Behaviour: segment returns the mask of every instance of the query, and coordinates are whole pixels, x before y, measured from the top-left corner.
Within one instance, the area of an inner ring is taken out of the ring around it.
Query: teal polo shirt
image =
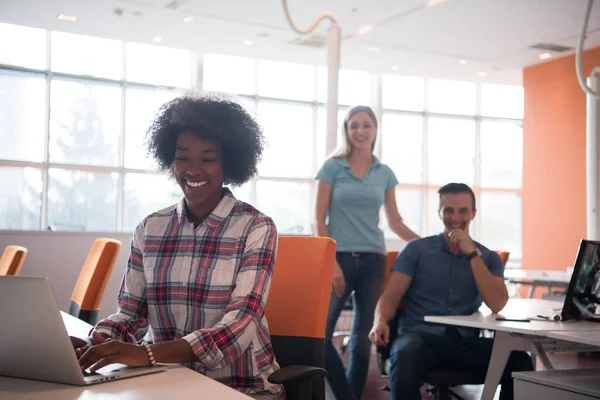
[[[337,241],[337,252],[361,252],[386,253],[384,235],[379,226],[379,213],[384,201],[386,192],[396,186],[398,182],[392,170],[373,156],[373,163],[366,173],[363,179],[359,179],[353,174],[346,158],[330,158],[323,165],[317,174],[316,178],[333,186],[327,216],[327,226],[330,237]]]

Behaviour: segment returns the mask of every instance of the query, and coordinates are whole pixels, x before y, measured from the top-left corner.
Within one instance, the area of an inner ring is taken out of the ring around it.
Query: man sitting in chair
[[[476,200],[473,192],[466,184],[450,183],[439,189],[440,201],[439,214],[445,226],[444,233],[411,241],[400,254],[394,265],[387,287],[378,302],[373,327],[369,335],[372,342],[379,346],[389,346],[390,331],[388,323],[394,316],[400,300],[404,300],[404,310],[399,325],[399,334],[392,346],[390,372],[392,399],[397,400],[421,399],[420,388],[428,374],[436,370],[448,370],[467,373],[484,381],[492,351],[493,339],[480,337],[478,329],[433,324],[424,321],[425,315],[468,315],[477,311],[483,301],[495,313],[501,311],[509,298],[503,277],[504,265],[497,253],[472,240],[469,235],[469,226],[476,214]],[[532,361],[527,353],[514,351],[510,356],[501,381],[501,400],[513,399],[512,371],[533,370]]]

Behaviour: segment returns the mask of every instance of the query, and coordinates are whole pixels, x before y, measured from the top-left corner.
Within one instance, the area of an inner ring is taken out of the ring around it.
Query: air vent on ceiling
[[[188,2],[188,0],[173,0],[166,4],[165,8],[168,9],[176,10],[180,8]]]
[[[300,46],[306,46],[316,48],[322,48],[326,46],[326,37],[318,34],[307,36],[301,36],[294,39],[289,42],[290,44]]]
[[[549,43],[540,43],[530,46],[531,50],[532,49],[547,51],[550,51],[560,53],[564,52],[573,51],[574,49],[575,48]]]

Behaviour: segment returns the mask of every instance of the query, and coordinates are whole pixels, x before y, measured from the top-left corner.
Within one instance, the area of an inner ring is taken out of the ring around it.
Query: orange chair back
[[[330,238],[305,236],[280,236],[278,244],[278,248],[270,290],[265,308],[265,312],[271,336],[272,344],[276,359],[281,367],[297,365],[324,368],[324,342],[326,322],[329,307],[336,246],[335,241]],[[316,380],[312,386],[309,399],[325,399],[325,383],[323,378]]]
[[[18,276],[27,254],[27,248],[20,246],[14,245],[10,245],[5,248],[0,259],[0,276]]]
[[[91,324],[96,322],[104,292],[121,248],[121,241],[109,238],[98,238],[95,241],[86,259],[72,294],[70,314],[75,316]]]
[[[496,252],[500,257],[504,264],[505,266],[507,263],[509,258],[509,254],[510,254],[508,251],[496,250]]]
[[[278,243],[278,247],[273,276],[265,312],[271,334],[282,336],[296,336],[318,338],[324,338],[326,321],[329,306],[336,245],[334,240],[324,237],[300,236],[281,236]]]
[[[400,252],[396,251],[391,251],[387,253],[386,260],[386,270],[384,287],[386,287],[388,283],[392,270],[394,264]],[[403,299],[401,299],[398,305],[398,308],[403,308],[404,306]]]

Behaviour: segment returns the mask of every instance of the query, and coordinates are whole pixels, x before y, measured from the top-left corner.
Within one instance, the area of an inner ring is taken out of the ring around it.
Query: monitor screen
[[[600,242],[581,240],[574,267],[561,315],[561,320],[584,319],[594,318],[596,312],[596,307],[600,302]]]

